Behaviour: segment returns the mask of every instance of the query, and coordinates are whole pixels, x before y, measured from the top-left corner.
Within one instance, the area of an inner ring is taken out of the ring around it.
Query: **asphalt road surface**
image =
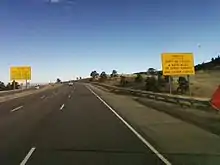
[[[165,164],[157,154],[156,154],[133,132],[101,101],[83,84],[74,84],[73,87],[66,85],[50,90],[24,97],[0,103],[0,165],[57,165],[65,165],[71,164],[76,165],[128,165]]]

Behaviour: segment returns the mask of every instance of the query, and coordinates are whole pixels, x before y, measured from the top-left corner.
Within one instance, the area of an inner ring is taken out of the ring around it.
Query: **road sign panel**
[[[162,60],[162,63],[163,75],[170,76],[174,76],[189,75],[193,75],[195,74],[194,63],[194,58],[192,53],[163,53],[161,56]]]
[[[31,80],[31,67],[29,66],[23,66],[19,67],[11,67],[10,70],[10,79],[13,80]]]

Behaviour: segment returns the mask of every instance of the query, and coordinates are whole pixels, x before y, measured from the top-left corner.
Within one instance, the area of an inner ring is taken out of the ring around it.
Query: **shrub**
[[[135,77],[135,82],[142,82],[143,80],[143,78],[141,74],[137,74],[136,79]]]

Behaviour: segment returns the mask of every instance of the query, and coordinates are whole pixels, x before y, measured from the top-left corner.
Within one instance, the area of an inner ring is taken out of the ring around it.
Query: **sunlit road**
[[[66,85],[60,87],[52,90],[48,90],[37,94],[2,103],[0,103],[0,164],[19,165],[35,165],[74,164],[81,165],[88,164],[101,165],[108,164],[106,165],[129,164],[135,165],[154,164],[163,164],[161,160],[125,125],[122,121],[83,84],[74,84],[73,88]]]

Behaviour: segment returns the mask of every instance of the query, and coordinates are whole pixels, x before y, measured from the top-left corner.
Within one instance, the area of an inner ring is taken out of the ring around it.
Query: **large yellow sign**
[[[22,66],[24,67],[11,67],[10,70],[10,79],[13,80],[31,80],[31,67],[27,66]]]
[[[195,74],[194,63],[194,58],[192,53],[163,53],[162,56],[162,63],[163,75],[170,76],[191,75],[193,75]]]

